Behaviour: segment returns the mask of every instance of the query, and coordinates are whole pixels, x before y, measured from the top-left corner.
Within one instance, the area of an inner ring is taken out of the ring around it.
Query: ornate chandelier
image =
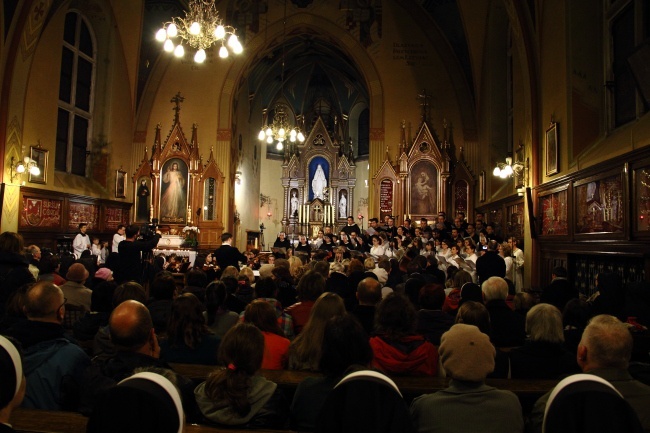
[[[229,55],[229,50],[236,54],[241,54],[243,48],[235,32],[235,28],[231,26],[225,26],[220,18],[215,5],[215,0],[189,0],[189,10],[185,13],[185,18],[173,17],[171,22],[164,23],[162,28],[157,31],[156,40],[163,43],[163,49],[167,52],[173,52],[176,57],[183,57],[185,49],[183,43],[196,50],[194,61],[201,64],[206,58],[205,50],[220,42],[219,56],[226,59]]]
[[[269,144],[276,142],[276,147],[278,150],[282,150],[284,146],[284,141],[288,140],[293,143],[297,141],[301,143],[305,142],[305,137],[301,130],[297,126],[292,128],[288,121],[288,116],[283,105],[277,103],[272,123],[262,126],[257,138],[261,141],[265,141]]]

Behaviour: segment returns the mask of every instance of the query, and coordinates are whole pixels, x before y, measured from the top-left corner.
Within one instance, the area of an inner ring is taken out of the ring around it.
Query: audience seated
[[[569,301],[566,304],[562,314],[562,318],[564,330],[565,347],[575,356],[577,353],[577,348],[582,336],[583,332],[589,321],[589,307],[585,300],[576,298]]]
[[[278,389],[276,384],[255,373],[261,368],[264,351],[264,338],[262,332],[252,324],[240,323],[229,330],[224,337],[219,348],[219,364],[226,366],[216,370],[202,383],[194,391],[197,403],[206,421],[223,425],[247,428],[282,428],[286,426],[288,415],[288,405],[283,393]]]
[[[596,277],[595,283],[598,291],[593,295],[591,304],[592,310],[592,316],[603,314],[613,315],[623,321],[627,318],[624,311],[625,303],[625,292],[621,276],[616,273],[599,273]]]
[[[29,261],[24,255],[24,242],[21,234],[10,232],[5,232],[0,235],[0,316],[5,314],[5,305],[11,294],[21,286],[35,281],[34,277],[29,270]]]
[[[578,348],[577,360],[582,372],[602,378],[611,383],[636,412],[643,428],[646,432],[650,431],[650,387],[632,378],[628,372],[629,362],[631,356],[633,343],[632,336],[626,325],[613,316],[607,315],[600,315],[591,319],[584,332]],[[544,415],[551,393],[547,393],[537,401],[530,415],[528,432],[536,433],[541,432]]]
[[[77,405],[82,372],[91,361],[83,350],[66,335],[62,324],[65,314],[65,299],[60,288],[52,283],[44,281],[35,283],[26,293],[24,309],[28,320],[17,322],[6,332],[21,344],[24,353],[23,366],[27,382],[26,396],[22,406],[30,408],[53,410],[73,410]]]
[[[193,268],[185,273],[184,278],[184,286],[181,293],[192,293],[198,298],[201,303],[205,303],[205,293],[206,287],[208,283],[206,273],[201,269],[197,268]]]
[[[167,338],[160,342],[160,359],[166,362],[211,365],[215,365],[217,361],[217,352],[220,340],[207,326],[203,314],[203,306],[197,297],[191,293],[185,293],[173,301],[167,329]]]
[[[20,352],[13,342],[6,338],[0,335],[0,382],[2,385],[0,387],[0,433],[10,433],[16,431],[10,426],[11,415],[14,409],[20,406],[25,396],[26,388],[26,379],[23,373],[22,362]]]
[[[505,280],[499,277],[489,277],[482,285],[486,306],[490,316],[492,331],[492,340],[496,347],[506,347],[519,346],[523,345],[525,338],[525,321],[524,317],[517,314],[506,304],[506,298],[508,294],[508,286]]]
[[[181,397],[173,376],[165,375],[164,371],[157,373],[145,371],[137,373],[123,380],[104,394],[93,411],[88,421],[87,428],[87,433],[180,433],[184,432],[185,417],[181,401]]]
[[[442,311],[442,307],[445,300],[444,286],[440,283],[430,283],[421,288],[419,294],[419,304],[421,308],[417,313],[416,319],[417,323],[416,332],[424,336],[426,340],[437,346],[440,344],[440,339],[443,333],[447,331],[454,323],[454,317]]]
[[[528,338],[522,347],[513,348],[509,353],[511,364],[511,377],[519,379],[559,379],[565,375],[580,372],[574,355],[565,348],[561,313],[557,308],[549,304],[541,304],[534,306],[526,315],[526,330]]]
[[[597,376],[586,374],[576,374],[561,381],[552,392],[549,398],[544,416],[542,431],[551,433],[617,433],[640,433],[644,431],[634,411],[612,384]]]
[[[552,280],[549,286],[545,288],[540,296],[540,302],[550,304],[555,306],[562,312],[569,301],[578,297],[578,291],[567,279],[568,275],[567,270],[563,267],[554,267],[552,273]]]
[[[171,312],[172,303],[177,291],[176,283],[172,274],[164,270],[156,276],[149,287],[151,298],[147,303],[147,307],[150,312],[157,335],[158,334],[165,333],[167,329],[167,325]]]
[[[262,278],[256,283],[255,292],[256,299],[261,299],[269,303],[275,310],[278,323],[286,338],[293,339],[295,335],[294,333],[293,318],[284,312],[280,303],[276,298],[278,291],[275,279],[267,277],[268,278]],[[241,321],[243,321],[244,311],[239,316]]]
[[[244,313],[244,322],[252,324],[258,328],[264,336],[265,344],[264,354],[262,364],[262,369],[275,370],[281,370],[287,367],[287,354],[290,342],[285,336],[278,323],[275,308],[263,299],[257,299],[247,306]]]
[[[381,285],[377,280],[370,278],[364,278],[359,284],[357,288],[357,296],[358,304],[351,313],[355,317],[357,318],[368,336],[372,335],[374,331],[374,322],[376,311],[376,306],[382,300]]]
[[[348,313],[328,320],[325,326],[322,345],[322,355],[318,366],[324,377],[309,377],[298,385],[291,406],[290,428],[297,431],[313,431],[318,416],[330,392],[349,368],[366,368],[370,365],[373,355],[367,336],[358,321]]]
[[[416,376],[428,375],[435,376],[437,372],[438,362],[438,354],[434,345],[425,340],[423,336],[415,333],[416,323],[416,310],[405,296],[397,293],[391,293],[378,304],[375,326],[375,336],[369,340],[374,354],[373,366],[388,374]]]
[[[66,282],[66,281],[59,273],[61,265],[61,259],[56,255],[49,254],[51,255],[43,255],[39,263],[39,274],[38,281],[51,281],[55,284],[60,286]]]
[[[296,370],[319,371],[319,366],[322,350],[322,342],[325,325],[330,318],[343,315],[345,312],[345,306],[341,297],[334,293],[326,292],[319,297],[312,308],[309,319],[302,332],[294,339],[289,347],[288,358],[288,368],[292,370]]]
[[[447,432],[477,432],[481,431],[500,432],[523,432],[524,424],[521,406],[516,395],[509,391],[499,390],[484,383],[487,375],[494,370],[495,349],[488,336],[482,333],[476,326],[464,324],[456,324],[442,336],[439,350],[441,363],[447,375],[451,379],[449,388],[417,398],[411,403],[411,414],[415,428],[420,432],[442,431]]]
[[[228,296],[225,284],[220,281],[213,281],[206,287],[206,323],[213,333],[221,339],[227,331],[237,323],[239,319],[239,315],[235,312],[228,310],[226,302]]]
[[[73,336],[80,341],[92,341],[100,328],[105,327],[108,323],[109,317],[113,307],[112,303],[115,290],[117,286],[114,281],[108,281],[98,284],[93,290],[91,297],[91,309],[78,321],[73,326]]]
[[[285,308],[285,312],[292,317],[294,326],[294,332],[297,336],[306,324],[309,319],[311,311],[315,302],[325,290],[325,279],[320,274],[313,271],[309,271],[303,275],[296,287],[298,302]]]

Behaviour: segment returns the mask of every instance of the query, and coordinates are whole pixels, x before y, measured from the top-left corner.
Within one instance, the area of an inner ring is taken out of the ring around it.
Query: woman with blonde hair
[[[295,279],[293,280],[298,281],[304,272],[302,271],[303,264],[301,259],[295,256],[293,256],[288,259],[289,265],[289,269],[291,276]]]
[[[503,243],[499,245],[499,251],[498,249],[499,254],[504,260],[506,264],[506,269],[505,278],[511,281],[515,282],[515,268],[513,259],[512,254],[512,248],[507,242],[503,242]]]
[[[300,334],[292,342],[289,348],[288,361],[288,369],[293,370],[298,370],[319,371],[319,364],[322,352],[322,344],[325,326],[326,323],[330,318],[344,315],[346,311],[343,300],[339,295],[329,292],[325,292],[318,298],[313,307],[310,314],[310,318]]]

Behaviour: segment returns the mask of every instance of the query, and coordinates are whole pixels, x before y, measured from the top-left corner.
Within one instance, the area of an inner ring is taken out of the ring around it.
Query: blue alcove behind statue
[[[327,187],[330,187],[330,179],[329,162],[325,158],[321,157],[315,157],[310,161],[309,166],[309,201],[312,201],[314,198],[314,192],[312,186],[312,181],[314,177],[316,171],[319,164],[321,165],[326,177],[327,181]]]

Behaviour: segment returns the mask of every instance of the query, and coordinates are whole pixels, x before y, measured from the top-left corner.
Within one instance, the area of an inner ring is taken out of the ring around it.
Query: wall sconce
[[[505,162],[506,163],[498,162],[493,171],[493,175],[496,177],[499,177],[503,179],[510,177],[513,175],[520,176],[528,169],[528,162],[527,158],[524,162],[518,161],[513,163],[511,157],[506,157]]]
[[[235,181],[237,185],[239,185],[241,184],[241,180],[242,172],[240,171],[236,171],[235,176]]]
[[[10,174],[10,178],[12,182],[20,175],[26,172],[28,172],[34,176],[40,175],[40,170],[35,161],[30,158],[26,156],[23,160],[18,160],[16,157],[12,156],[11,159]]]

